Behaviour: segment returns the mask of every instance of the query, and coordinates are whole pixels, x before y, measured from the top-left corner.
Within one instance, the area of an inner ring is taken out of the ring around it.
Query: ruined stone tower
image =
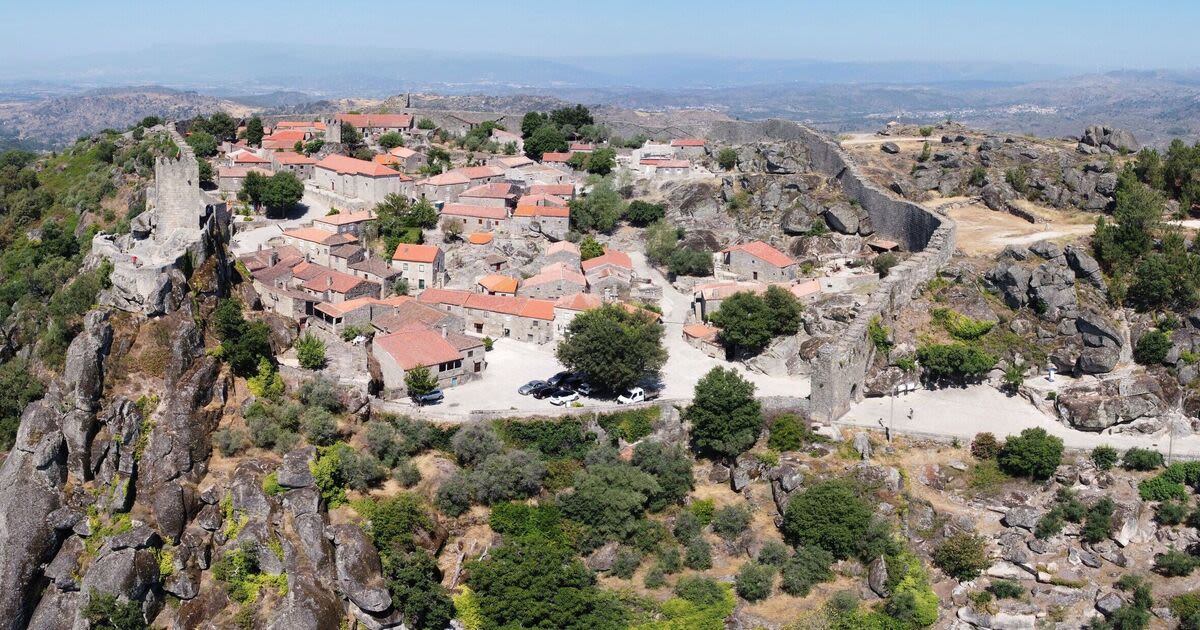
[[[325,144],[341,144],[341,124],[336,117],[332,116],[324,119],[325,129],[324,140]]]
[[[200,229],[200,220],[205,207],[199,185],[199,169],[198,162],[192,150],[172,128],[172,136],[180,150],[179,158],[157,157],[155,164],[155,182],[151,199],[156,212],[155,239],[162,240],[177,228],[195,230]]]

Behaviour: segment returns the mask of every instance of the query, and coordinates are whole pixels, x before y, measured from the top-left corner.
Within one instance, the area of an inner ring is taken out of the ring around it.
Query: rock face
[[[1080,140],[1081,144],[1099,149],[1109,153],[1122,151],[1133,152],[1140,150],[1141,146],[1131,132],[1122,129],[1101,125],[1088,126]]]
[[[1061,418],[1077,429],[1088,431],[1101,431],[1115,425],[1130,423],[1143,418],[1156,418],[1164,416],[1178,404],[1179,392],[1172,384],[1172,379],[1158,378],[1151,374],[1139,374],[1077,384],[1059,391],[1055,406]]]

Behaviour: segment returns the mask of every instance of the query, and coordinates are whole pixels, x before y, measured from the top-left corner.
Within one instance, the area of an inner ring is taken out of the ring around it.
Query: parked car
[[[419,405],[435,404],[440,402],[445,398],[441,389],[435,389],[425,394],[412,396],[412,399]]]
[[[562,388],[557,390],[550,396],[549,401],[552,405],[561,406],[579,400],[579,394],[576,392],[569,389]]]
[[[565,385],[567,380],[574,375],[568,371],[561,371],[548,378],[546,382],[550,385],[557,387]]]
[[[590,383],[582,382],[575,387],[575,391],[582,396],[587,397],[591,397],[594,391]]]
[[[558,388],[549,384],[544,384],[531,390],[530,395],[537,399],[543,399],[557,391]]]
[[[647,389],[640,387],[634,387],[626,391],[616,398],[619,404],[629,404],[643,402],[653,400],[659,397],[661,390],[657,389]]]
[[[517,392],[521,395],[530,395],[534,390],[548,385],[547,381],[537,380],[532,380],[519,388]]]

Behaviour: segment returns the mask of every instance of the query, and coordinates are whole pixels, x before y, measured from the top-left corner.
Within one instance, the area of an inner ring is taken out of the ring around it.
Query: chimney
[[[441,328],[442,337],[445,338],[447,337],[447,326],[443,323],[440,328]]]
[[[269,254],[269,266],[274,267],[278,262],[278,254],[277,250],[272,249]]]

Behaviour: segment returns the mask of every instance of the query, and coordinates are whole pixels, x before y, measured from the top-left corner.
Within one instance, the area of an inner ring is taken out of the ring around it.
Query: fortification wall
[[[155,240],[163,240],[174,228],[196,230],[200,228],[199,221],[201,213],[204,207],[199,186],[199,166],[192,149],[177,132],[173,125],[167,125],[168,130],[173,140],[180,150],[179,158],[157,157],[155,163],[155,181],[151,198],[157,214],[156,221]]]
[[[875,349],[868,336],[869,323],[877,316],[885,326],[893,321],[898,307],[908,302],[919,288],[934,277],[952,256],[955,248],[956,226],[950,218],[913,202],[900,199],[881,189],[860,173],[857,167],[836,143],[815,131],[791,121],[771,120],[759,122],[716,121],[709,130],[708,137],[719,142],[742,143],[765,141],[796,141],[805,146],[814,169],[838,180],[847,196],[858,203],[868,214],[876,232],[902,244],[913,255],[890,271],[842,335],[820,349],[813,365],[809,411],[814,419],[831,421],[845,414],[853,403],[861,400],[866,372],[874,357]]]

